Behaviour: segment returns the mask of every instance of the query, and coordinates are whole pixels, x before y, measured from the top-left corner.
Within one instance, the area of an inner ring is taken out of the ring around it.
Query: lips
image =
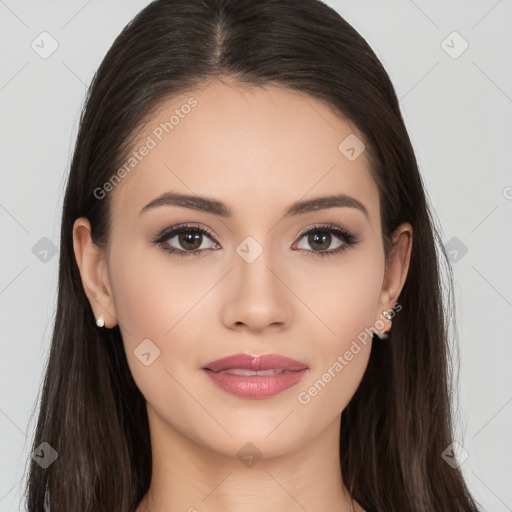
[[[264,354],[259,356],[255,356],[244,354],[235,354],[208,363],[202,368],[217,372],[223,372],[227,370],[245,370],[255,372],[261,372],[271,370],[282,370],[295,371],[307,368],[306,364],[300,362],[278,354]]]
[[[309,370],[308,366],[303,363],[278,354],[266,354],[258,356],[243,354],[237,354],[207,363],[202,369],[217,386],[227,392],[240,397],[255,399],[267,398],[283,391],[297,384]]]

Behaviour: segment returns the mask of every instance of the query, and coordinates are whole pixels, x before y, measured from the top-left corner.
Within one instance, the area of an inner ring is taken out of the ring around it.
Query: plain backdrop
[[[393,82],[418,160],[424,183],[442,229],[443,242],[450,253],[455,277],[460,370],[454,406],[459,412],[455,439],[465,460],[460,464],[472,492],[488,512],[512,511],[512,377],[511,366],[512,272],[512,0],[491,0],[345,0],[327,2],[361,33],[382,61]],[[56,301],[60,216],[64,187],[81,108],[88,84],[113,40],[129,20],[149,2],[145,0],[66,0],[54,1],[0,0],[0,224],[1,234],[0,306],[1,344],[0,367],[0,512],[18,512],[36,417],[29,419],[37,403],[50,341]]]

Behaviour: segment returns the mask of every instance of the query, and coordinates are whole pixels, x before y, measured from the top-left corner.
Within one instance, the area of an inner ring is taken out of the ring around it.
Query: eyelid
[[[297,235],[292,240],[300,239],[312,232],[321,231],[322,229],[328,232],[332,232],[336,234],[336,236],[347,239],[347,243],[352,242],[357,243],[359,240],[353,231],[340,225],[328,222],[324,223],[317,223],[303,230]]]
[[[206,233],[215,243],[219,244],[218,237],[215,232],[207,227],[197,223],[186,223],[182,224],[179,224],[166,228],[153,238],[153,243],[161,243],[181,232],[189,230],[190,231],[197,231],[201,233]]]

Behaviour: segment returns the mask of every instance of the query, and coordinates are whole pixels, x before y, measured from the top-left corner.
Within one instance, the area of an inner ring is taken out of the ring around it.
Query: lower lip
[[[246,376],[224,373],[217,373],[210,370],[202,369],[216,385],[228,393],[241,397],[253,399],[260,399],[273,396],[293,386],[302,380],[308,371],[306,367],[305,369],[294,371],[285,371],[284,373],[272,376]]]

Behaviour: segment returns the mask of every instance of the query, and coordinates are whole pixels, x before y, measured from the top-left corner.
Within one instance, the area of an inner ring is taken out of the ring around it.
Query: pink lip
[[[207,363],[202,369],[215,384],[225,391],[240,397],[255,399],[266,398],[277,394],[295,385],[305,376],[309,369],[305,364],[278,354],[264,354],[260,356],[253,356],[245,354],[236,354]],[[273,375],[238,375],[231,373],[219,373],[228,370],[244,370],[255,371],[275,370],[280,373]]]
[[[273,369],[298,370],[308,368],[306,364],[300,362],[278,354],[265,354],[258,356],[254,356],[240,353],[209,362],[203,368],[211,370],[216,372],[228,369],[243,369],[255,371]]]

